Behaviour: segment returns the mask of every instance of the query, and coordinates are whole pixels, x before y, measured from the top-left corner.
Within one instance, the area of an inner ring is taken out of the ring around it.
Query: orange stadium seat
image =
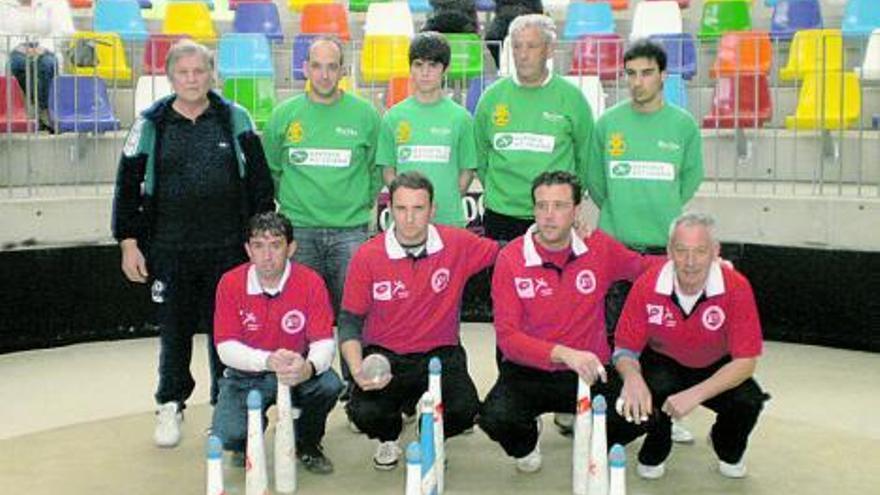
[[[302,13],[300,19],[301,34],[326,34],[333,35],[344,41],[350,41],[350,33],[348,23],[348,17],[344,5],[338,4],[308,4],[303,7]]]
[[[412,89],[411,82],[409,77],[394,77],[389,80],[385,101],[385,107],[390,108],[401,101],[402,101],[412,94]]]
[[[710,71],[710,76],[714,78],[733,75],[754,73],[769,74],[772,62],[772,47],[769,35],[766,31],[740,31],[725,33],[720,40],[716,59]]]

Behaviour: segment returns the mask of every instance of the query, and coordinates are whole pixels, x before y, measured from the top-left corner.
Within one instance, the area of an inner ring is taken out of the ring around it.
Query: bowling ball
[[[378,383],[384,380],[390,375],[391,369],[390,363],[386,357],[380,354],[374,354],[376,353],[368,355],[363,361],[362,366],[362,375],[365,380],[374,383]]]

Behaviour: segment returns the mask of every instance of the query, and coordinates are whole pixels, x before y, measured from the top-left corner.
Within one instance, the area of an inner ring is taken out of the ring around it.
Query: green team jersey
[[[466,223],[458,182],[460,170],[476,168],[476,154],[474,142],[472,119],[468,111],[445,96],[431,104],[423,104],[414,97],[409,97],[393,107],[384,115],[376,159],[376,165],[394,167],[398,173],[414,170],[421,172],[432,182],[434,189],[434,201],[436,205],[436,223],[463,227]]]
[[[480,98],[475,114],[475,133],[478,157],[477,171],[484,190],[485,207],[502,214],[520,218],[531,218],[533,214],[531,191],[532,182],[541,172],[562,170],[574,173],[583,181],[586,175],[587,162],[594,124],[591,108],[580,90],[560,76],[555,74],[541,87],[521,87],[510,78],[502,79],[490,86]]]
[[[698,125],[690,114],[678,106],[666,104],[658,111],[646,114],[635,111],[627,99],[606,111],[597,121],[586,185],[593,200],[600,209],[599,227],[626,245],[638,248],[666,245],[670,223],[681,213],[684,205],[693,197],[703,178],[702,140]]]
[[[374,162],[380,123],[379,116],[369,102],[344,92],[332,105],[312,102],[305,93],[287,100],[274,109],[263,134],[263,141],[269,167],[275,184],[276,196],[281,212],[290,219],[294,226],[303,227],[341,228],[363,225],[369,223],[372,206],[381,183],[379,174]]]

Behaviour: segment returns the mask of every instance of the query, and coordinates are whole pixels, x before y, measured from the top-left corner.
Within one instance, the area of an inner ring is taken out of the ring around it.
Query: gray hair
[[[703,226],[706,230],[712,243],[717,245],[716,230],[716,221],[712,216],[706,213],[696,212],[685,212],[673,220],[670,226],[668,236],[670,245],[675,231],[679,226]]]
[[[546,44],[550,44],[556,41],[556,27],[554,21],[548,16],[541,14],[528,14],[516,17],[509,26],[508,34],[512,37],[517,33],[527,28],[537,28],[541,34]]]
[[[201,56],[209,71],[213,74],[214,68],[214,53],[205,46],[190,39],[181,39],[170,48],[167,55],[166,66],[166,74],[171,79],[174,67],[179,59],[186,56],[197,55]]]

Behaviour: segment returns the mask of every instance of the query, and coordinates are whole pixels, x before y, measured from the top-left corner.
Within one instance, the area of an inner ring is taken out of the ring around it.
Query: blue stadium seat
[[[866,37],[870,35],[873,30],[880,27],[880,6],[876,0],[849,0],[845,8],[844,16],[841,29],[844,36],[855,36]]]
[[[610,4],[606,3],[571,3],[568,8],[563,33],[563,39],[568,40],[575,40],[584,35],[589,34],[610,34],[615,32],[615,22]]]
[[[430,5],[429,0],[408,0],[410,10],[413,14],[420,13],[428,13],[433,11],[433,7]]]
[[[690,33],[680,33],[678,34],[658,34],[650,36],[650,39],[661,45],[666,53],[667,57],[667,67],[666,72],[669,74],[681,74],[684,79],[691,79],[697,72],[697,60],[694,35]]]
[[[494,12],[496,8],[495,1],[493,0],[476,0],[476,7],[477,11],[484,12]]]
[[[307,58],[309,46],[318,35],[314,34],[300,34],[295,36],[293,43],[291,70],[295,80],[306,80],[307,78],[302,69],[303,64]]]
[[[248,2],[246,3],[240,3],[235,11],[235,15],[233,23],[233,30],[238,33],[253,33],[264,34],[270,41],[282,41],[284,36],[282,30],[278,8],[275,3]]]
[[[145,41],[149,34],[144,20],[141,14],[141,7],[136,0],[98,0],[94,8],[93,30],[97,32],[115,32],[123,39],[127,41]]]
[[[823,28],[823,22],[819,0],[778,0],[774,8],[771,20],[771,37],[775,39],[789,40],[793,38],[795,32],[806,29],[819,29]]]
[[[252,33],[227,33],[221,37],[218,49],[219,55],[218,71],[222,79],[233,77],[274,77],[274,68],[272,62],[272,56],[270,44],[264,35]],[[243,7],[242,3],[239,8]]]
[[[478,102],[484,90],[498,79],[494,76],[483,76],[485,77],[476,78],[471,80],[466,97],[466,108],[473,116]]]
[[[667,74],[663,87],[664,101],[678,106],[688,111],[687,87],[681,75],[682,74]]]
[[[92,76],[76,76],[62,75],[54,77],[52,90],[49,96],[49,115],[53,126],[57,132],[102,132],[119,129],[119,121],[115,116],[108,95],[106,85],[102,79]]]
[[[141,9],[147,9],[152,8],[152,1],[150,0],[137,0],[139,5]]]

